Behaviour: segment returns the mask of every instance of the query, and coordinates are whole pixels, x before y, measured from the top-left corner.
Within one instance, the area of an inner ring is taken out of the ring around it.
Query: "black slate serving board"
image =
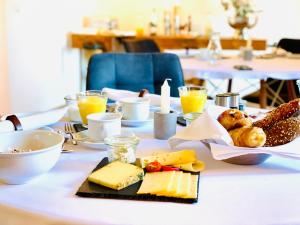
[[[141,195],[136,194],[138,190],[141,185],[142,181],[141,181],[119,191],[115,190],[90,182],[86,179],[77,192],[76,195],[83,197],[98,198],[121,199],[134,200],[157,201],[171,202],[184,203],[194,203],[198,201],[198,195],[196,199],[190,199],[176,198],[160,196],[151,195],[145,194]],[[108,158],[106,157],[99,163],[93,171],[94,171],[108,164]],[[199,192],[199,185],[200,175],[198,181],[198,194]],[[192,173],[195,174],[201,174],[197,173]]]

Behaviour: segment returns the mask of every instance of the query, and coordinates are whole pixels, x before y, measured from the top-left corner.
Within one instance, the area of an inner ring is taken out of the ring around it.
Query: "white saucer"
[[[122,119],[121,122],[122,126],[129,127],[138,127],[146,125],[150,123],[151,122],[153,122],[154,115],[154,111],[150,111],[149,116],[149,118],[145,120],[130,120]]]
[[[137,127],[145,125],[153,121],[153,120],[154,119],[150,118],[146,120],[128,120],[122,119],[121,122],[122,125],[128,127]]]
[[[88,148],[101,149],[106,150],[106,146],[103,141],[102,143],[100,140],[100,142],[94,141],[89,138],[87,134],[87,130],[83,130],[85,131],[78,132],[74,134],[73,135],[74,138],[78,143],[79,144],[83,146],[90,147]]]

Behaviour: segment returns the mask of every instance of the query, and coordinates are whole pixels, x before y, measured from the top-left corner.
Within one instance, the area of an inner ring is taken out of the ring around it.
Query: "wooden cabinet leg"
[[[260,80],[260,88],[259,99],[260,107],[262,108],[266,108],[267,106],[267,90],[266,85],[267,85],[265,80]]]

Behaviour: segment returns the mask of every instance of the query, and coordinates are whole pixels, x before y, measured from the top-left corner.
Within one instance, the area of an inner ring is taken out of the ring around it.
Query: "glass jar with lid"
[[[134,163],[136,160],[136,152],[137,146],[139,143],[139,138],[132,133],[124,133],[124,132],[119,135],[116,135],[105,138],[104,143],[109,147],[108,156],[109,162],[116,161],[116,160],[121,161],[127,163]]]

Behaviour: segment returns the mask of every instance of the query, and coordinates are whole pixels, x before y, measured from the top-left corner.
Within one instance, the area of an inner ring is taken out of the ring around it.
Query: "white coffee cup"
[[[123,115],[123,119],[128,120],[137,120],[141,121],[149,119],[149,113],[150,103],[150,99],[139,97],[132,97],[128,98],[123,98],[118,102],[119,108],[121,108],[122,113]]]
[[[119,135],[121,132],[121,122],[122,114],[118,113],[95,113],[87,116],[88,124],[88,137],[95,141],[102,141],[107,137],[115,135]]]

